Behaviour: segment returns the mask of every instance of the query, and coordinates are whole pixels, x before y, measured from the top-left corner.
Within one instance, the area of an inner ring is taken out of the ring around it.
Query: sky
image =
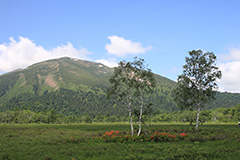
[[[121,60],[132,61],[135,56],[145,59],[146,63],[151,70],[155,73],[175,81],[182,72],[182,67],[185,63],[185,59],[189,51],[200,49],[204,51],[213,52],[217,57],[217,65],[222,72],[223,76],[218,82],[219,91],[235,92],[240,93],[240,22],[239,18],[240,14],[240,0],[200,0],[202,1],[185,0],[88,0],[0,0],[0,75],[16,69],[25,68],[29,65],[49,59],[64,57],[70,57],[102,63],[110,67],[115,67]]]

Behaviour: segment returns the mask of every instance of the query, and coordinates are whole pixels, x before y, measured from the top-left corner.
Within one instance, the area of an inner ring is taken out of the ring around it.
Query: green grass
[[[129,124],[119,123],[113,124],[83,124],[61,125],[42,125],[38,124],[20,125],[15,124],[5,125],[0,125],[0,159],[27,160],[39,160],[37,159],[46,160],[60,160],[84,159],[102,159],[106,160],[111,159],[126,159],[130,160],[141,159],[165,159],[169,160],[184,159],[219,159],[228,160],[226,159],[237,160],[240,156],[240,129],[235,125],[206,125],[200,126],[199,131],[195,133],[194,128],[187,125],[162,125],[156,124],[150,127],[149,131],[159,131],[172,133],[183,132],[189,132],[189,137],[185,141],[173,142],[160,142],[162,143],[148,142],[114,143],[96,142],[89,139],[93,136],[100,135],[107,131],[115,130],[122,131],[129,131],[130,127]],[[70,140],[72,136],[76,139],[74,141]]]

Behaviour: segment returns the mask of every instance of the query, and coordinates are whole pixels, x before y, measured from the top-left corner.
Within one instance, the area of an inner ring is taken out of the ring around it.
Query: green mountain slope
[[[113,99],[107,99],[105,94],[108,86],[109,86],[109,79],[113,72],[113,69],[105,66],[99,63],[97,63],[64,57],[64,58],[49,60],[35,64],[23,70],[17,70],[0,76],[0,111],[10,110],[16,108],[22,109],[23,108],[39,112],[40,111],[55,110],[60,113],[68,115],[71,114],[88,114],[94,117],[98,114],[123,115],[127,114],[125,106]],[[175,82],[161,76],[155,75],[157,82],[156,92],[148,100],[154,103],[154,108],[159,110],[172,112],[178,110],[172,98],[172,89],[176,86]],[[207,108],[230,107],[240,103],[240,94],[222,93],[217,93],[217,100],[212,102]]]

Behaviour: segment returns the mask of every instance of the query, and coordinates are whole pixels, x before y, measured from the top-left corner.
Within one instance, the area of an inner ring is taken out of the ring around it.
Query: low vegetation
[[[109,140],[101,138],[105,140],[100,141],[100,138],[96,140],[92,137],[104,137],[104,135],[110,136],[114,135],[129,134],[129,124],[122,124],[118,123],[112,124],[74,124],[70,125],[44,124],[27,124],[29,125],[20,124],[0,125],[0,159],[24,160],[33,159],[41,159],[45,160],[58,159],[70,160],[89,159],[149,159],[166,159],[170,160],[181,159],[226,159],[237,160],[240,155],[240,128],[236,125],[205,125],[199,128],[197,133],[194,128],[188,125],[154,125],[149,128],[148,136],[151,140],[142,140],[140,139],[146,135],[139,136],[137,140],[130,140],[136,138],[129,135],[129,140],[121,141]],[[168,137],[169,134],[178,136],[178,141]],[[134,124],[134,128],[137,130],[138,126]],[[160,137],[165,137],[163,141]]]

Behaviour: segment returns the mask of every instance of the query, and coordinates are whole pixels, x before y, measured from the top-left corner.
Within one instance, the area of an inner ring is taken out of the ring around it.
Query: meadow
[[[156,160],[197,159],[207,159],[237,160],[240,156],[240,126],[229,124],[221,124],[203,125],[199,127],[198,131],[195,131],[194,126],[179,124],[153,124],[149,129],[148,133],[150,135],[155,132],[161,133],[176,134],[185,133],[189,135],[184,139],[177,141],[165,141],[161,142],[149,141],[107,142],[99,140],[99,141],[94,140],[93,137],[99,137],[103,136],[105,132],[115,131],[126,132],[130,132],[130,125],[126,123],[94,123],[90,124],[8,124],[0,124],[0,159],[23,160],[61,160],[100,159],[108,160],[109,159],[117,159],[135,160],[137,159]]]

